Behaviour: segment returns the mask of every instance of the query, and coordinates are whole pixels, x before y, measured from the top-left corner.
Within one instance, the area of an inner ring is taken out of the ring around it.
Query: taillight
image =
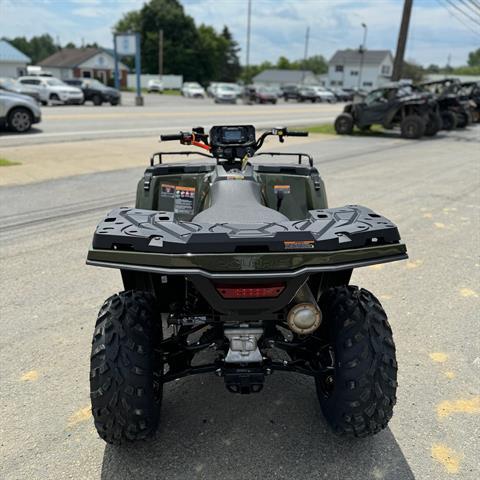
[[[274,283],[276,284],[244,285],[237,284],[225,285],[216,285],[217,290],[223,298],[227,299],[268,298],[274,298],[279,296],[283,292],[285,285],[281,283]]]

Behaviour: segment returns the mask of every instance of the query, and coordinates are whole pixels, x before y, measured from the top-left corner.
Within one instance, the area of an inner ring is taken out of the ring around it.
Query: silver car
[[[23,95],[7,92],[0,89],[0,127],[6,128],[12,131],[21,133],[26,132],[31,128],[32,124],[41,122],[41,110],[37,103],[30,97]]]

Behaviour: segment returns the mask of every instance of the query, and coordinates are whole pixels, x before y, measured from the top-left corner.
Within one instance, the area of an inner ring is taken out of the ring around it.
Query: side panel
[[[209,187],[207,176],[205,173],[188,174],[170,174],[154,176],[151,178],[148,190],[145,187],[145,181],[143,177],[137,185],[136,208],[146,209],[160,211],[171,211],[175,212],[175,218],[181,220],[190,221],[198,212],[202,210]]]

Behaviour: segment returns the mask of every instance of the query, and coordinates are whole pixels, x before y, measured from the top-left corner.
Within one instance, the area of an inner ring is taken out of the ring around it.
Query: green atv
[[[318,399],[329,425],[338,433],[362,438],[384,429],[392,416],[397,386],[397,366],[391,328],[379,300],[371,292],[349,284],[354,268],[406,259],[407,253],[396,226],[386,218],[359,204],[329,209],[324,184],[308,153],[258,152],[267,136],[275,135],[282,143],[286,137],[308,135],[283,128],[271,129],[258,137],[252,125],[212,127],[208,135],[202,127],[175,135],[162,135],[160,139],[203,148],[204,163],[163,163],[165,155],[190,155],[196,152],[155,153],[138,186],[135,208],[121,207],[109,212],[96,228],[87,261],[90,265],[120,269],[124,290],[106,300],[100,310],[93,338],[90,375],[92,411],[99,436],[109,443],[119,444],[152,437],[158,427],[163,385],[188,375],[215,373],[230,392],[240,394],[259,393],[269,376],[278,372],[294,372],[311,377],[315,383]],[[276,163],[257,162],[268,156]],[[282,155],[295,163],[279,162]]]

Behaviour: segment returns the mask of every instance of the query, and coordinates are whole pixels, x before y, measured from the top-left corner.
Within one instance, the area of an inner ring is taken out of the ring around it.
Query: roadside
[[[12,162],[18,162],[18,165],[11,165],[7,168],[2,168],[0,178],[0,186],[19,185],[90,173],[109,171],[141,166],[146,167],[153,152],[160,151],[172,151],[196,150],[196,147],[188,147],[172,142],[160,144],[157,136],[133,138],[91,140],[87,142],[68,142],[48,144],[17,146],[2,148],[2,156]],[[289,142],[289,146],[309,143],[320,140],[327,140],[335,137],[315,134],[306,139],[293,137]],[[266,143],[279,147],[277,139],[270,138]],[[168,161],[186,161],[184,157],[171,159]]]

